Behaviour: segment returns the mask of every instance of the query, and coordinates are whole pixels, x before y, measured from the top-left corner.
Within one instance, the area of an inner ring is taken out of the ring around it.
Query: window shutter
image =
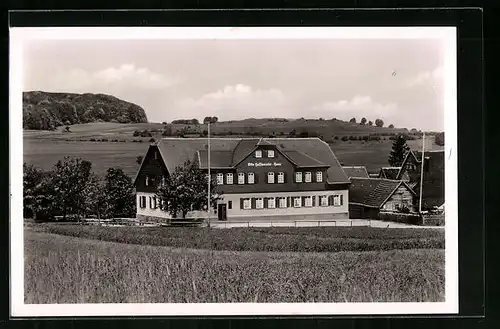
[[[256,209],[256,198],[251,198],[251,209]]]
[[[243,202],[244,204],[244,199],[242,198],[240,198],[240,209],[244,209]]]
[[[312,196],[312,205],[314,208],[316,204],[316,200],[317,196]]]
[[[333,196],[331,195],[329,196],[328,197],[328,206],[332,206],[333,204]]]
[[[287,181],[287,173],[285,172],[283,172],[283,183],[285,183],[286,185]]]
[[[340,197],[340,205],[343,205],[343,194],[341,194]]]
[[[268,198],[263,198],[263,208],[268,208]]]
[[[259,175],[256,174],[258,173],[254,173],[254,184],[258,184],[259,182]]]
[[[291,201],[291,197],[287,197],[286,200],[287,198],[287,206],[289,209]]]
[[[304,207],[305,207],[305,203],[306,197],[302,196],[304,197],[301,197],[301,206]]]

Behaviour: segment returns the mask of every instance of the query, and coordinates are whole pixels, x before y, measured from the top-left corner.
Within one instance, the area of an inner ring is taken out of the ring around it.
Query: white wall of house
[[[272,193],[227,194],[218,202],[226,205],[231,201],[232,205],[231,209],[227,208],[227,217],[229,221],[231,218],[246,217],[298,215],[331,214],[339,214],[348,213],[348,190],[336,190],[334,191],[282,192]],[[251,209],[240,209],[240,198],[267,198],[290,197],[302,197],[307,196],[315,197],[315,205],[311,207],[306,206],[300,207],[293,207],[293,199],[290,207],[280,208],[278,199],[276,199],[275,208]],[[169,213],[161,210],[158,203],[156,209],[150,207],[150,198],[155,197],[155,193],[137,192],[136,196],[137,208],[137,214],[139,215],[163,218],[167,219],[171,217]],[[342,195],[342,205],[321,206],[320,196],[339,196]],[[203,218],[207,217],[207,211],[192,211],[187,214],[186,218]],[[142,208],[140,205],[140,199],[142,196],[146,197],[146,207]],[[211,219],[216,219],[217,215],[212,208],[211,215]]]
[[[157,202],[157,208],[150,208],[150,198],[156,197],[154,193],[138,192],[137,191],[136,195],[137,215],[156,217],[168,219],[172,217],[169,212],[164,211],[159,208],[159,199]],[[186,218],[202,218],[207,217],[207,211],[193,211],[187,213]],[[142,208],[140,205],[140,199],[142,196],[146,197],[146,207]],[[216,216],[212,209],[211,213],[212,219]]]
[[[348,213],[348,190],[337,190],[335,191],[322,191],[300,192],[287,192],[267,193],[227,194],[223,196],[223,200],[219,202],[227,204],[232,200],[232,209],[227,208],[227,219],[241,217],[246,217],[296,215],[327,214],[331,214]],[[240,209],[240,198],[256,198],[301,197],[306,196],[316,197],[315,206],[311,207],[293,207],[293,199],[291,207],[279,208],[278,200],[277,199],[275,208],[251,209]],[[342,205],[334,206],[321,206],[319,196],[329,196],[331,195],[342,195],[343,202]]]

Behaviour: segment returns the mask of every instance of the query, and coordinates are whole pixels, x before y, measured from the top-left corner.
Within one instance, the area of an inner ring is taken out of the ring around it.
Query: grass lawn
[[[423,249],[432,248],[443,249],[445,245],[444,240],[444,231],[440,230],[392,228],[352,227],[312,227],[290,228],[237,228],[225,229],[166,227],[105,227],[93,225],[63,224],[35,224],[30,228],[36,231],[97,240],[143,245],[164,246],[180,248],[244,251],[305,252],[371,251],[402,249]]]
[[[365,252],[308,253],[199,250],[107,242],[35,231],[28,227],[25,231],[25,303],[93,303],[240,302],[434,302],[444,301],[444,249],[397,250]]]

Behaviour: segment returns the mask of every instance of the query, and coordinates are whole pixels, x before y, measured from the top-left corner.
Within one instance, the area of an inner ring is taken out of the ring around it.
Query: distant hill
[[[113,96],[102,94],[95,94],[87,93],[83,94],[65,93],[52,93],[40,91],[30,91],[28,92],[23,92],[23,128],[33,130],[54,130],[57,126],[99,122],[134,123],[147,123],[148,121],[144,109],[135,104],[121,100]]]

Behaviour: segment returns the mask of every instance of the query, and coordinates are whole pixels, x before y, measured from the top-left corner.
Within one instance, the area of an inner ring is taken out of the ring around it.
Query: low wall
[[[408,214],[392,212],[380,212],[378,218],[379,220],[383,221],[387,221],[407,224],[416,225],[422,225],[422,217],[417,214]]]
[[[444,226],[445,224],[445,215],[443,214],[433,214],[431,215],[424,215],[423,218],[423,225],[426,226]]]
[[[168,223],[168,219],[166,218],[153,216],[149,216],[145,215],[137,214],[136,217],[140,222],[147,223],[158,223],[163,224]]]

